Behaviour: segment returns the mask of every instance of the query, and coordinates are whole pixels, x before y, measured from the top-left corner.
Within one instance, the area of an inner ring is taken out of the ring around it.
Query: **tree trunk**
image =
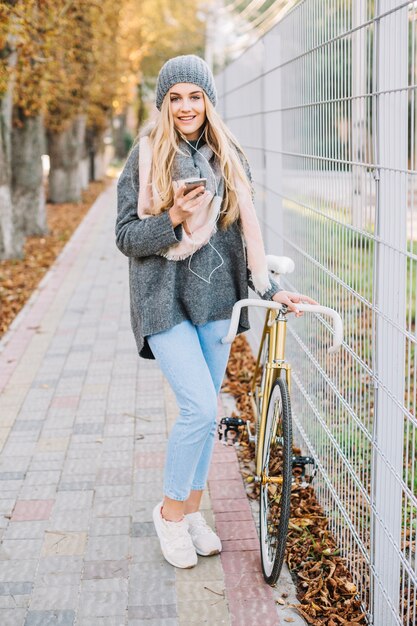
[[[105,177],[106,171],[113,154],[113,148],[104,142],[106,131],[98,130],[91,126],[87,131],[86,138],[86,150],[89,156],[89,180],[101,180]]]
[[[81,200],[82,180],[80,173],[80,163],[82,158],[86,121],[86,115],[78,115],[66,130],[61,132],[52,131],[48,131],[48,150],[50,158],[49,189],[49,198],[52,203],[78,202]]]
[[[125,112],[118,115],[113,118],[113,125],[112,129],[113,139],[113,143],[115,151],[116,158],[120,159],[124,159],[128,151],[126,147],[125,135],[126,129],[126,114]]]
[[[82,153],[80,163],[80,171],[81,187],[83,190],[88,188],[89,183],[91,178],[90,175],[90,166],[89,143],[90,129],[87,127],[85,131],[83,144],[82,149]]]
[[[23,127],[12,129],[12,199],[17,227],[25,236],[46,234],[48,230],[46,216],[45,198],[43,181],[42,156],[45,147],[43,122],[42,115],[31,117],[21,117]]]
[[[103,180],[105,176],[107,168],[108,167],[112,151],[109,145],[105,144],[104,140],[105,132],[101,131],[96,134],[95,148],[94,159],[94,180]]]
[[[12,105],[13,81],[10,79],[7,91],[0,100],[0,258],[15,258],[23,256],[23,251],[24,239],[23,234],[17,230],[14,220],[14,214],[12,202],[11,185],[11,125]],[[14,53],[9,56],[9,65],[12,66],[16,63],[16,54]]]

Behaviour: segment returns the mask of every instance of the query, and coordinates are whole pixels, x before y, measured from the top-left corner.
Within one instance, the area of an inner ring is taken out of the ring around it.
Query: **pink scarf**
[[[184,259],[209,242],[210,238],[217,231],[217,223],[223,198],[223,179],[217,167],[210,147],[204,144],[193,157],[189,148],[184,140],[180,140],[181,151],[190,154],[186,157],[180,153],[174,160],[173,175],[173,186],[180,186],[185,178],[192,176],[203,176],[207,178],[207,188],[210,194],[204,206],[187,220],[186,224],[189,235],[183,227],[182,241],[160,252],[161,255],[170,260],[176,261]],[[271,286],[268,273],[267,264],[262,236],[251,194],[236,175],[234,181],[239,199],[239,210],[247,256],[247,262],[256,291],[262,296]],[[146,134],[139,141],[139,188],[137,214],[141,220],[152,216],[150,210],[157,195],[156,190],[150,181],[152,151],[149,138]]]

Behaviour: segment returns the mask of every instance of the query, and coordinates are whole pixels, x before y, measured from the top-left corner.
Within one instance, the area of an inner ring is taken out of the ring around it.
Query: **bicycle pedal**
[[[250,424],[251,424],[249,420],[247,420],[246,423],[246,429],[248,434],[248,438],[249,442],[251,442],[255,443],[256,441],[256,434],[252,434]]]
[[[317,472],[317,465],[314,457],[310,456],[305,456],[297,455],[292,457],[292,465],[293,469],[300,468],[301,472],[297,477],[304,479],[300,486],[307,486],[311,484]],[[308,476],[309,480],[307,481],[305,480],[306,476],[306,465],[313,465],[313,472]]]
[[[218,430],[219,440],[225,445],[233,445],[237,443],[240,439],[242,435],[242,426],[245,426],[245,422],[242,418],[230,417],[222,417],[218,425]],[[229,434],[234,432],[234,435]]]

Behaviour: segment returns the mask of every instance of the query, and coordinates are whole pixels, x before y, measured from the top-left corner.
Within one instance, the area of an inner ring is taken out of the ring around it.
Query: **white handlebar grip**
[[[300,303],[296,305],[300,311],[311,312],[316,313],[320,313],[324,315],[328,315],[332,318],[334,331],[333,345],[327,349],[329,353],[334,353],[339,350],[342,344],[343,340],[343,323],[341,318],[337,311],[331,308],[319,305],[315,305]]]
[[[333,345],[328,350],[329,353],[334,353],[341,348],[343,340],[343,323],[341,317],[335,310],[325,306],[297,303],[297,307],[300,311],[316,313],[320,313],[331,317],[333,321],[334,332]],[[236,336],[241,310],[244,306],[254,306],[262,308],[275,309],[280,309],[282,305],[276,302],[253,299],[244,299],[236,302],[233,308],[231,320],[228,334],[222,339],[222,343],[231,343]]]

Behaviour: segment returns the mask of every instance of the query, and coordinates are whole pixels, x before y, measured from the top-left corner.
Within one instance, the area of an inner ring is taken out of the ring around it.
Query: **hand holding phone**
[[[203,198],[199,199],[199,197],[207,193],[206,191],[193,195],[191,198],[187,198],[187,195],[199,187],[205,188],[207,179],[203,178],[191,178],[180,181],[174,181],[175,192],[173,206],[169,209],[169,213],[173,226],[175,227],[190,218],[194,211],[198,210],[202,202],[204,203],[207,199]]]
[[[205,178],[190,178],[184,180],[183,183],[185,185],[186,189],[184,192],[184,196],[191,192],[193,190],[201,186],[205,187],[206,189],[207,179]],[[203,190],[202,192],[196,195],[195,197],[198,197],[204,193]]]

